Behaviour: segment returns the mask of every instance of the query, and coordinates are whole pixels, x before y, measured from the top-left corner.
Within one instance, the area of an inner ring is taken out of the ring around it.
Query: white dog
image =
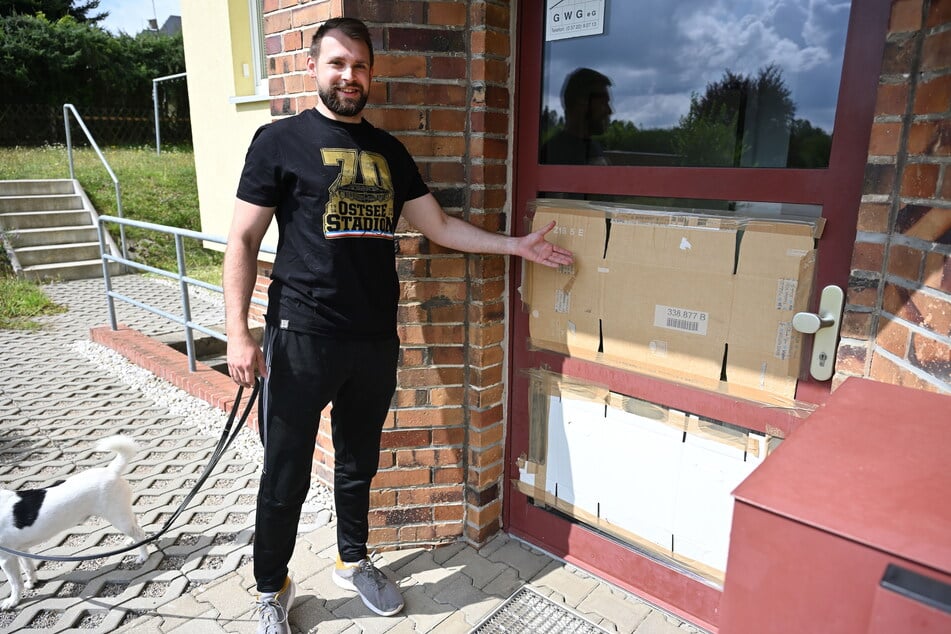
[[[132,509],[132,489],[121,475],[137,449],[133,440],[119,435],[102,439],[95,448],[100,451],[114,451],[117,455],[107,467],[86,470],[43,489],[16,491],[0,490],[0,546],[23,552],[36,545],[52,538],[62,531],[80,524],[93,515],[106,519],[117,529],[135,541],[142,541],[146,536],[136,521]],[[15,607],[21,599],[24,585],[21,579],[21,564],[26,578],[25,588],[32,588],[36,581],[35,565],[31,559],[0,551],[0,567],[6,575],[10,586],[10,597],[0,605],[0,609],[9,610]],[[149,555],[144,545],[139,548],[136,563],[143,563]]]

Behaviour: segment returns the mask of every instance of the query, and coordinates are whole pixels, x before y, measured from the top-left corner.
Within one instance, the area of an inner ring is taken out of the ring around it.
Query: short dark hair
[[[367,26],[360,20],[353,18],[342,17],[329,19],[321,25],[313,36],[309,51],[311,57],[315,59],[319,58],[319,51],[321,42],[324,36],[331,30],[339,30],[345,35],[351,39],[364,42],[368,48],[370,57],[369,61],[372,68],[374,60],[374,54],[372,40]]]
[[[567,76],[562,89],[562,101],[565,108],[572,104],[580,102],[587,103],[593,93],[601,91],[612,85],[612,81],[602,73],[589,68],[577,68]]]

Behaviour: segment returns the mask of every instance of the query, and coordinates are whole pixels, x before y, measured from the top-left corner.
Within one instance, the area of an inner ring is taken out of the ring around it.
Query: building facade
[[[795,368],[795,392],[781,408],[722,392],[678,379],[604,362],[604,358],[543,349],[534,342],[522,264],[501,257],[457,254],[431,243],[405,222],[398,229],[397,259],[401,282],[399,386],[383,436],[383,449],[372,495],[371,540],[377,548],[432,545],[463,539],[479,545],[501,529],[525,538],[623,585],[697,622],[715,625],[720,580],[703,565],[693,567],[621,531],[620,538],[580,511],[546,504],[518,487],[532,450],[532,400],[550,375],[657,406],[669,420],[671,411],[778,439],[792,432],[850,375],[935,392],[951,392],[951,5],[947,0],[856,1],[822,35],[817,14],[804,17],[799,37],[734,21],[701,8],[694,13],[647,2],[635,15],[623,3],[577,1],[555,21],[554,2],[485,0],[408,1],[328,0],[225,0],[215,3],[184,3],[182,8],[203,231],[225,234],[244,151],[256,126],[315,106],[317,90],[305,71],[306,50],[317,27],[331,16],[359,17],[371,27],[376,58],[367,119],[400,138],[417,160],[422,175],[447,212],[494,232],[521,234],[529,230],[538,199],[644,210],[721,210],[729,216],[807,216],[824,227],[815,244],[817,261],[808,310],[818,312],[819,289],[835,284],[846,291],[832,377],[820,381]],[[563,75],[573,67],[599,64],[609,77],[613,121],[630,122],[630,138],[598,140],[597,161],[546,158],[542,146],[555,131],[570,127]],[[798,108],[787,113],[780,153],[763,140],[772,134],[765,113],[770,77]],[[657,22],[693,43],[631,75],[622,70],[661,53],[665,30],[649,49],[633,46]],[[725,125],[704,114],[718,87],[758,99],[759,112],[747,101]],[[637,93],[633,85],[660,85],[700,59],[715,69],[693,87]],[[330,482],[332,458],[329,424],[321,426],[316,474]],[[794,120],[800,131],[817,130],[811,150],[794,159],[791,147],[804,140],[787,132]],[[771,58],[758,58],[750,43],[765,33],[775,35]],[[721,157],[690,153],[699,145],[712,148],[726,129],[729,145]],[[582,38],[563,33],[563,25],[576,18],[590,23]],[[814,117],[808,120],[808,86],[822,86]],[[261,260],[259,293],[264,298],[269,264]],[[833,72],[819,75],[829,50]],[[585,470],[612,472],[594,459]],[[796,51],[783,49],[798,38],[804,42]]]

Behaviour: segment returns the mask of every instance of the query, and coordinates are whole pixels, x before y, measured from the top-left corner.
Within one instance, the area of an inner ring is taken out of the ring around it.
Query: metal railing
[[[185,238],[225,245],[227,241],[224,237],[173,227],[128,219],[100,215],[98,222],[98,230],[109,316],[109,323],[112,330],[118,329],[115,306],[115,300],[120,300],[160,316],[184,327],[187,357],[190,371],[196,371],[196,358],[194,338],[194,330],[227,343],[226,335],[193,321],[190,297],[190,286],[196,286],[214,293],[223,294],[223,287],[187,276],[184,246]],[[175,244],[177,271],[169,271],[110,254],[106,246],[106,226],[110,223],[138,228],[173,235]],[[113,290],[109,265],[112,261],[134,269],[177,281],[180,289],[181,314],[175,314],[149,304],[144,300],[132,298]],[[266,301],[252,297],[251,303],[266,308]],[[260,253],[274,254],[275,250],[269,247],[262,247]]]
[[[117,215],[121,218],[123,214],[121,199],[121,188],[117,178],[75,107],[68,103],[63,105],[63,111],[68,158],[70,179],[75,181],[75,175],[69,113],[73,114],[89,142],[107,171],[114,185],[117,202]],[[128,258],[127,246],[124,226],[120,226],[120,246],[123,258]]]
[[[188,75],[184,72],[180,73],[156,78],[152,79],[152,93],[154,113],[155,129],[155,135],[156,153],[161,154],[160,116],[158,93],[158,86],[160,82],[184,78]]]

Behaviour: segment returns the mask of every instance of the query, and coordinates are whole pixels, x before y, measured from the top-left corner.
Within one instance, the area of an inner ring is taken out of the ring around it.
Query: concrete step
[[[14,271],[20,277],[47,281],[80,279],[103,276],[96,212],[78,181],[70,179],[0,181],[0,237]],[[118,253],[119,249],[110,236],[106,235],[106,248],[112,253]],[[111,265],[110,272],[118,275],[125,272],[120,265]]]
[[[92,226],[92,219],[88,210],[73,210],[27,211],[0,213],[0,230],[11,232],[23,229],[62,227],[85,225]]]
[[[17,212],[83,209],[83,201],[82,196],[75,194],[56,194],[52,195],[22,196],[8,196],[0,197],[0,213]]]
[[[193,331],[193,341],[196,360],[223,374],[228,374],[227,357],[227,344],[219,339],[197,331]],[[187,354],[187,344],[184,337],[184,329],[177,329],[169,333],[152,337],[183,354]],[[251,335],[260,345],[263,340],[264,327],[260,325],[249,325]],[[225,323],[205,326],[223,334],[225,330]]]
[[[60,194],[74,194],[75,192],[73,181],[69,179],[49,179],[47,180],[16,180],[0,181],[0,197],[15,196],[30,196]]]
[[[102,277],[102,262],[99,258],[91,260],[25,266],[21,268],[20,274],[23,278],[45,281],[64,281]],[[121,267],[111,263],[110,273],[117,275],[122,273]]]
[[[45,264],[64,263],[100,259],[100,250],[99,241],[66,244],[46,245],[23,247],[15,249],[18,260],[23,267]]]
[[[196,360],[206,365],[214,371],[227,375],[229,374],[229,372],[226,353],[210,356],[196,356]]]
[[[93,225],[80,225],[75,226],[49,227],[13,230],[8,232],[7,237],[11,244],[15,248],[34,246],[82,242],[98,242],[98,231]]]

